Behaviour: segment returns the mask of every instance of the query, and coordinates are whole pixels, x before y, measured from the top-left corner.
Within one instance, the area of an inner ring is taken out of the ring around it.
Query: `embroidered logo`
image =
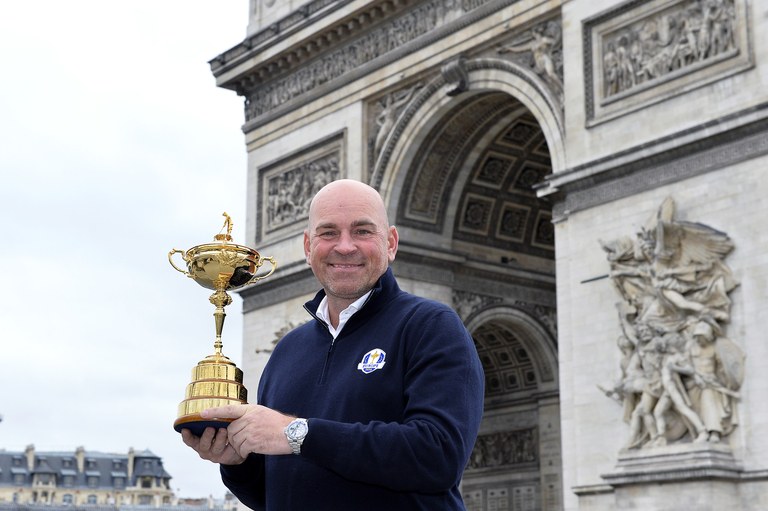
[[[382,350],[377,348],[370,351],[363,356],[361,363],[358,364],[357,369],[362,371],[365,374],[369,374],[378,369],[382,369],[385,364],[386,353]]]

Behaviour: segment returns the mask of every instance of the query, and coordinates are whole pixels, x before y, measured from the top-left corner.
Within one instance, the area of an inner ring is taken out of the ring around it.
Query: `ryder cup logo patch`
[[[365,374],[369,374],[378,369],[382,369],[385,364],[386,353],[382,350],[377,348],[370,351],[363,356],[361,363],[358,364],[357,369],[362,371]]]

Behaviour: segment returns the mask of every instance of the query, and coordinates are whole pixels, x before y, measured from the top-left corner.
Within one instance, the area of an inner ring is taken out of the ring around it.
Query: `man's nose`
[[[350,232],[341,232],[337,242],[334,248],[336,251],[342,254],[348,254],[354,252],[357,248],[354,240]]]

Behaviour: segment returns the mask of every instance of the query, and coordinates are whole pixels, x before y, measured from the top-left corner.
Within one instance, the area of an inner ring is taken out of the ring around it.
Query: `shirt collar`
[[[359,311],[372,292],[370,289],[369,291],[356,300],[341,312],[339,316],[339,324],[337,328],[334,328],[331,323],[330,319],[327,296],[324,296],[321,301],[315,314],[328,325],[329,330],[335,339],[339,334],[350,317]]]

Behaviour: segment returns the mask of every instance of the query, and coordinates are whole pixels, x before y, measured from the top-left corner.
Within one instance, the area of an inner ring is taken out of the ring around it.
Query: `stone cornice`
[[[618,152],[607,157],[581,164],[549,176],[539,189],[539,196],[548,196],[555,204],[553,211],[553,222],[566,220],[569,214],[647,190],[709,172],[768,153],[768,103],[763,103],[673,134]]]
[[[270,38],[265,35],[261,45],[247,50],[243,47],[244,43],[211,61],[212,70],[219,80],[219,85],[233,90],[246,97],[246,122],[242,129],[246,133],[374,71],[428,46],[520,0],[424,0],[384,0],[372,3],[319,31],[313,35],[270,57],[260,56],[266,48],[287,40],[287,35]],[[410,27],[410,31],[404,31],[402,25]],[[231,77],[222,76],[228,71]],[[249,68],[245,62],[254,63]],[[404,40],[394,41],[395,36]]]
[[[264,61],[220,85],[243,94],[253,87],[285,74],[346,41],[353,39],[370,30],[371,26],[399,11],[414,1],[410,0],[381,0],[369,4],[330,26],[322,29],[272,58]],[[354,0],[315,0],[268,27],[247,38],[243,42],[213,59],[209,62],[213,75],[218,78],[249,59],[258,56],[270,48],[287,39],[300,30],[319,21],[351,3]]]
[[[212,73],[218,77],[245,61],[249,58],[262,52],[302,29],[322,19],[352,2],[354,0],[315,0],[306,4],[290,14],[261,30],[245,38],[243,42],[224,52],[209,61]]]

